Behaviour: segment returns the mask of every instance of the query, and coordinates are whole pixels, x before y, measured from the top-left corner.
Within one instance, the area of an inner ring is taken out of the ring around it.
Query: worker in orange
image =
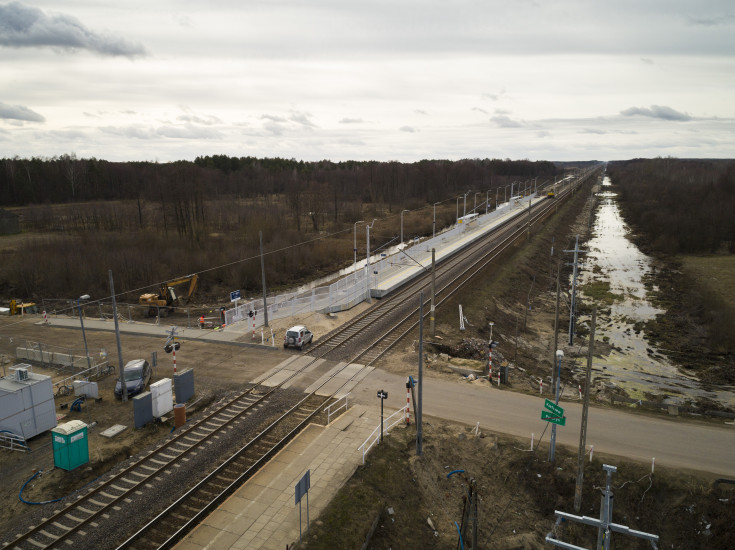
[[[204,327],[205,319],[204,315],[201,315],[199,319],[199,323],[200,329],[203,329]]]

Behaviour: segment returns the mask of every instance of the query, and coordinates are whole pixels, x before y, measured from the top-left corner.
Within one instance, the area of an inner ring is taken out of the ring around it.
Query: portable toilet
[[[72,420],[72,421],[62,424],[51,430],[52,434],[52,443],[54,458],[54,466],[69,471],[89,462],[88,439],[88,426],[83,422],[79,420]]]

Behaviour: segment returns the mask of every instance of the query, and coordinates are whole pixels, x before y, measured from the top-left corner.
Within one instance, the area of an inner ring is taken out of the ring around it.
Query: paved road
[[[656,465],[705,471],[724,477],[735,478],[735,425],[692,422],[673,417],[650,417],[613,410],[590,407],[586,445],[594,445],[594,452],[622,456],[650,463],[653,457]],[[423,388],[424,399],[423,414],[473,425],[479,422],[482,429],[528,438],[529,447],[532,432],[537,441],[548,424],[540,419],[544,402],[542,398],[461,382],[449,382],[425,377]],[[351,393],[357,402],[378,409],[380,404],[375,392],[381,388],[389,392],[389,397],[385,403],[386,411],[392,412],[406,404],[405,377],[374,369]],[[567,418],[566,427],[557,427],[557,443],[578,449],[579,441],[582,405],[574,402],[560,402]],[[551,428],[543,435],[543,443],[548,445]]]

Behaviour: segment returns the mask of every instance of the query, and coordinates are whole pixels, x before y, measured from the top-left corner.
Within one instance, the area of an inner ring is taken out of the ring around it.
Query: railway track
[[[418,325],[417,313],[419,306],[416,295],[424,291],[426,306],[430,301],[431,274],[426,272],[316,343],[309,350],[310,360],[278,385],[268,389],[253,385],[234,398],[217,407],[193,425],[185,427],[171,439],[117,471],[76,498],[65,507],[3,547],[29,549],[58,547],[97,548],[87,534],[114,524],[116,514],[156,484],[162,484],[193,457],[207,452],[208,446],[248,418],[274,407],[286,408],[284,412],[233,452],[229,458],[207,473],[191,488],[179,495],[142,526],[127,530],[124,542],[117,548],[170,548],[214,508],[243,483],[317,415],[331,396],[317,396],[318,388],[294,403],[277,403],[282,386],[321,360],[345,361],[345,365],[356,362],[371,365]],[[550,214],[558,202],[565,200],[573,191],[568,190],[553,201],[542,201],[532,208],[527,218],[517,217],[507,222],[490,237],[474,243],[438,265],[435,273],[437,306],[449,299],[499,255],[536,224]],[[322,387],[339,373],[334,372],[322,383]]]

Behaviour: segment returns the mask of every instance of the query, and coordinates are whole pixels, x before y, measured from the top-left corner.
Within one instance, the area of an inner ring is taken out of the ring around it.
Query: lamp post
[[[560,397],[559,393],[560,389],[560,371],[561,363],[564,353],[562,350],[557,350],[556,355],[558,362],[558,367],[556,379],[555,390],[555,403],[558,405]],[[555,459],[556,428],[556,423],[553,423],[552,426],[549,461],[554,463]]]
[[[436,222],[436,205],[440,203],[438,202],[433,204],[433,229],[432,238],[436,237],[435,236]]]
[[[78,308],[81,328],[83,334],[83,338],[88,366],[91,370],[91,362],[89,354],[87,342],[85,329],[83,321],[83,317],[80,303],[83,299],[85,301],[90,299],[90,295],[84,294],[77,299]]]
[[[489,206],[489,190],[490,189],[486,190],[486,210],[485,214],[489,213],[488,212]]]
[[[464,195],[464,200],[463,213],[463,217],[466,216],[466,199],[467,195],[472,191],[470,190],[468,190]]]
[[[458,212],[458,201],[461,196],[457,196],[456,199],[456,223],[458,223],[458,217],[459,219]]]
[[[376,219],[374,219],[370,224],[366,224],[366,282],[366,295],[368,303],[370,303],[370,287],[369,283],[370,255],[370,230],[375,223]]]
[[[354,223],[354,240],[353,245],[354,257],[353,276],[353,280],[357,281],[356,280],[356,264],[357,256],[356,235],[356,225],[360,223],[363,223],[363,219]]]
[[[481,194],[481,192],[475,192],[474,197],[474,204],[473,213],[477,213],[477,207],[476,198],[478,194]]]
[[[497,188],[496,189],[496,195],[495,210],[497,210],[498,198],[499,191],[499,187]]]
[[[401,211],[400,215],[401,229],[400,240],[400,244],[403,244],[404,240],[403,225],[403,216],[404,212],[408,212],[410,210],[405,210],[405,209]]]

